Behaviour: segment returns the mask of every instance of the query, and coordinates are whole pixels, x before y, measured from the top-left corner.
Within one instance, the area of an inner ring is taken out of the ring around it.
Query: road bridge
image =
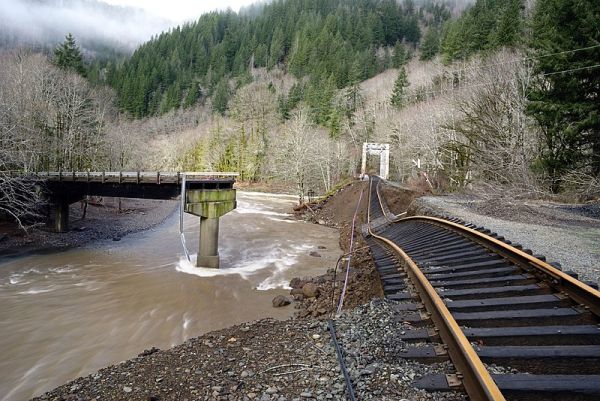
[[[233,186],[238,173],[206,172],[64,172],[40,172],[35,175],[44,182],[43,189],[49,202],[54,207],[54,227],[57,232],[68,232],[69,205],[82,199],[86,196],[101,196],[152,199],[175,199],[183,194],[182,208],[187,213],[200,217],[200,242],[197,266],[219,268],[218,243],[219,218],[230,211],[236,208],[236,192]]]

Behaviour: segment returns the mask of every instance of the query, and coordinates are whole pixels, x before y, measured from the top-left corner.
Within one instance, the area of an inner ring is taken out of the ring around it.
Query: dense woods
[[[247,82],[249,70],[263,67],[269,69],[281,67],[298,79],[307,78],[293,94],[285,94],[286,99],[292,95],[292,102],[305,98],[310,105],[316,122],[323,123],[336,118],[327,106],[336,90],[371,77],[391,66],[392,49],[398,42],[413,48],[419,43],[421,35],[420,25],[431,23],[424,16],[424,10],[416,7],[412,2],[399,3],[394,0],[306,0],[290,1],[278,0],[266,5],[255,6],[239,14],[231,12],[215,12],[202,16],[197,22],[173,29],[154,38],[139,48],[127,62],[118,66],[110,65],[106,79],[116,90],[119,95],[121,107],[135,117],[160,114],[181,106],[189,106],[213,94],[214,110],[223,114],[229,93]],[[438,6],[434,21],[450,17],[446,7]]]
[[[358,170],[363,141],[391,143],[392,178],[401,181],[422,181],[434,189],[447,190],[469,187],[492,194],[537,195],[566,192],[586,199],[600,194],[600,121],[598,61],[600,57],[600,36],[597,26],[600,3],[592,0],[478,0],[473,2],[451,1],[339,0],[279,0],[241,10],[208,13],[196,21],[160,34],[141,46],[125,61],[119,58],[86,60],[71,34],[49,57],[21,50],[0,55],[0,171],[136,169],[141,170],[237,170],[245,181],[280,181],[296,188],[301,197],[307,190],[326,191]],[[14,203],[14,184],[1,186],[0,208]],[[0,173],[0,179],[8,183],[11,177]]]

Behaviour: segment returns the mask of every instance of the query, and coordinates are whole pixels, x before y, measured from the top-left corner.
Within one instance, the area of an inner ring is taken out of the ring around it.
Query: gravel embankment
[[[139,356],[121,364],[107,367],[92,375],[78,379],[41,396],[36,400],[88,400],[92,399],[105,400],[243,400],[280,401],[298,399],[341,399],[344,387],[334,350],[330,342],[324,323],[310,320],[297,320],[277,321],[270,318],[214,332],[195,338],[168,350],[149,350]]]
[[[326,322],[306,319],[280,321],[265,319],[214,332],[195,338],[168,350],[149,350],[126,362],[105,368],[91,375],[77,379],[39,397],[34,400],[185,400],[251,400],[270,401],[345,400],[345,384]],[[336,323],[337,336],[341,344],[358,399],[383,401],[416,400],[465,400],[464,395],[455,393],[427,393],[412,386],[413,381],[425,374],[437,372],[449,373],[452,369],[448,363],[425,365],[400,359],[397,354],[407,346],[397,338],[402,331],[413,329],[393,308],[395,302],[379,299],[343,313]]]
[[[500,200],[492,202],[464,196],[445,196],[443,197],[423,197],[416,200],[410,207],[409,214],[447,215],[457,217],[474,224],[483,226],[514,242],[518,243],[538,254],[544,255],[549,262],[560,262],[564,271],[575,270],[581,280],[588,280],[596,283],[600,282],[600,204],[574,205],[560,204],[538,201],[521,202]]]
[[[337,333],[338,339],[346,353],[345,360],[359,400],[387,401],[430,400],[440,401],[445,400],[467,400],[466,395],[454,392],[442,393],[429,393],[414,387],[413,382],[424,375],[431,373],[440,373],[447,374],[454,373],[452,365],[448,362],[426,365],[401,358],[399,354],[409,346],[400,339],[402,333],[415,329],[410,323],[403,321],[402,314],[394,309],[398,302],[382,299],[375,299],[369,303],[346,312],[337,320]],[[410,347],[420,346],[411,343]]]

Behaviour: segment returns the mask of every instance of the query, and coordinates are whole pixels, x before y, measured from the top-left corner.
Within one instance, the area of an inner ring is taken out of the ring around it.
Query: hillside
[[[117,91],[122,109],[137,117],[160,114],[181,106],[188,107],[211,96],[214,109],[221,114],[225,113],[231,92],[250,81],[249,71],[258,68],[281,68],[299,79],[306,78],[307,82],[289,95],[295,99],[286,107],[291,108],[303,97],[317,112],[317,121],[323,124],[329,117],[329,104],[336,90],[371,77],[393,65],[392,48],[397,45],[413,50],[421,40],[421,27],[440,24],[450,16],[450,11],[443,5],[417,7],[413,2],[397,2],[393,0],[278,0],[268,4],[255,6],[244,13],[216,12],[204,15],[197,22],[178,27],[142,45],[126,63],[108,72],[107,80]]]

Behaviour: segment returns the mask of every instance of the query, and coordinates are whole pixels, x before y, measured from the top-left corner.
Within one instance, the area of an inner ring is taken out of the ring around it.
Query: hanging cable
[[[349,255],[347,262],[347,266],[344,284],[341,295],[340,294],[340,299],[337,310],[336,315],[340,314],[343,306],[345,294],[346,293],[349,277],[351,258],[354,242],[354,234],[356,221],[360,205],[361,204],[364,191],[364,187],[361,191],[359,198],[352,221],[350,242]]]
[[[180,223],[179,228],[181,241],[185,255],[188,261],[191,262],[191,259],[188,250],[186,246],[184,231],[184,215],[186,196],[186,174],[182,173],[181,193],[180,210]]]

